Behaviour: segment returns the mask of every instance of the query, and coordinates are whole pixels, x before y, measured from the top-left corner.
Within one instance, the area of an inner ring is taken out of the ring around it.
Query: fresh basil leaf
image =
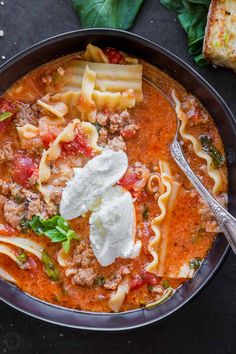
[[[42,234],[43,232],[43,226],[42,224],[39,216],[34,216],[28,223],[32,230],[37,234]]]
[[[12,112],[3,112],[5,113],[1,113],[0,116],[0,122],[5,120],[11,117],[13,114]]]
[[[190,54],[194,56],[195,62],[200,66],[207,65],[208,61],[204,57],[202,53],[202,49],[207,19],[208,9],[209,11],[210,0],[160,0],[161,4],[167,8],[177,13],[181,25],[188,34],[188,49]]]
[[[43,220],[38,216],[34,216],[31,221],[27,222],[31,228],[36,234],[43,235],[47,236],[53,243],[57,242],[61,242],[63,243],[63,247],[66,252],[69,252],[70,248],[70,243],[72,239],[78,239],[78,237],[73,230],[71,230],[67,221],[59,215],[57,215],[49,219]]]
[[[125,30],[129,29],[132,25],[143,2],[143,0],[72,0],[74,9],[79,17],[81,22],[82,27],[87,28],[101,27],[122,29]]]
[[[203,151],[207,153],[212,157],[213,163],[215,168],[220,168],[225,162],[225,158],[223,154],[218,150],[214,144],[213,145],[212,139],[205,135],[201,135],[203,136],[200,136],[200,140],[202,147]]]
[[[68,253],[70,249],[70,240],[67,240],[63,242],[62,245],[65,252],[66,253]]]

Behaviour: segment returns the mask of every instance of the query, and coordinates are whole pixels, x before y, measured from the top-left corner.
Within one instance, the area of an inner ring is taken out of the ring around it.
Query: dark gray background
[[[41,353],[48,354],[75,353],[86,354],[123,353],[136,354],[166,353],[217,354],[236,353],[236,258],[231,252],[221,270],[205,290],[191,303],[172,317],[157,325],[126,333],[97,333],[63,328],[41,322],[20,313],[1,302],[0,307],[0,353],[34,354]],[[7,59],[20,51],[41,40],[53,35],[80,28],[79,22],[72,9],[70,0],[3,0],[6,5],[0,7],[0,27],[5,33],[4,37],[0,39],[0,64],[5,61],[1,59],[4,55]],[[168,49],[186,61],[205,77],[223,97],[236,116],[236,75],[229,71],[210,67],[200,68],[196,67],[187,51],[185,34],[179,25],[174,14],[161,7],[158,0],[146,0],[142,8],[132,31],[152,40]]]

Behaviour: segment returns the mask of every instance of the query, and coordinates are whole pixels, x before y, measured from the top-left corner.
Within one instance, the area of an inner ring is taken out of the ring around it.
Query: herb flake
[[[212,139],[205,135],[201,135],[203,136],[200,136],[200,141],[202,146],[202,150],[210,155],[213,161],[214,167],[216,168],[220,168],[225,162],[225,158],[222,154],[215,146],[212,141]]]

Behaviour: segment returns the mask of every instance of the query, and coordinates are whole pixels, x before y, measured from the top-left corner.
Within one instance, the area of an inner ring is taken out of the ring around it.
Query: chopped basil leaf
[[[22,251],[15,257],[17,258],[19,262],[23,264],[27,262],[28,258],[26,254]]]
[[[52,259],[45,250],[43,250],[42,255],[42,261],[44,265],[44,269],[48,277],[53,281],[57,281],[59,278],[59,272],[53,260]]]
[[[201,135],[203,136],[200,136],[200,140],[202,147],[203,151],[207,153],[212,157],[213,163],[215,168],[218,168],[222,166],[225,162],[225,158],[221,153],[215,146],[212,141],[213,140],[205,135]]]
[[[148,220],[149,215],[149,211],[148,207],[145,207],[144,211],[143,212],[143,218],[144,220]]]
[[[152,286],[154,285],[148,285],[148,291],[151,292],[152,292],[154,287]]]
[[[36,234],[43,235],[47,236],[53,243],[58,242],[62,242],[62,245],[65,252],[68,253],[70,249],[70,244],[72,239],[78,239],[78,237],[74,231],[69,228],[69,224],[68,223],[65,219],[58,215],[57,215],[49,219],[43,220],[38,216],[34,216],[31,221],[27,222],[31,228]]]
[[[190,268],[196,270],[200,267],[201,263],[201,258],[197,258],[199,257],[192,259],[189,263]]]
[[[12,112],[3,112],[5,113],[1,113],[0,116],[0,122],[5,120],[11,117],[13,114]]]
[[[95,280],[95,284],[101,286],[105,283],[105,278],[101,276],[101,277],[96,278]]]
[[[13,197],[16,203],[20,203],[24,200],[23,199],[19,194],[15,194]]]
[[[164,279],[166,280],[163,280],[162,285],[163,288],[166,289],[170,287],[168,280]]]

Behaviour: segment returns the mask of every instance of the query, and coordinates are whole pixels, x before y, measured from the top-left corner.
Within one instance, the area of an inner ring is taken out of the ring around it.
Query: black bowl
[[[236,207],[234,203],[236,192],[236,184],[232,184],[236,177],[236,166],[234,153],[236,149],[236,135],[234,118],[228,107],[212,87],[192,69],[181,60],[163,48],[134,34],[116,30],[97,29],[70,32],[54,37],[33,46],[12,58],[0,68],[0,79],[2,92],[23,75],[40,65],[61,56],[84,49],[89,42],[102,46],[113,46],[142,58],[158,67],[170,75],[198,98],[214,118],[220,132],[228,159],[229,183],[229,210],[236,217]],[[194,278],[176,291],[175,295],[164,303],[151,309],[139,309],[127,312],[115,314],[109,313],[96,313],[67,309],[44,302],[24,293],[16,287],[0,279],[0,298],[9,305],[23,312],[46,321],[70,327],[97,330],[123,330],[140,327],[158,321],[172,314],[192,299],[207,283],[219,268],[226,256],[229,246],[223,235],[219,235],[206,259]]]

